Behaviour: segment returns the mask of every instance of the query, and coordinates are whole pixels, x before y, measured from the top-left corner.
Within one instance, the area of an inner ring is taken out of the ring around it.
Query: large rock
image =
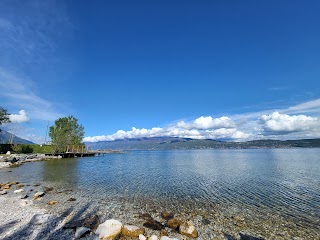
[[[188,221],[188,222],[181,224],[179,228],[179,233],[186,236],[194,238],[197,238],[198,236],[198,232],[195,227],[191,221]]]
[[[140,234],[144,234],[146,229],[135,226],[131,225],[124,225],[121,231],[121,235],[129,237],[139,237]]]
[[[112,219],[108,220],[107,220],[103,223],[99,225],[95,233],[98,235],[99,235],[99,239],[108,240],[113,240],[117,238],[120,235],[122,227],[122,223],[120,221]]]
[[[92,216],[78,220],[71,221],[65,224],[63,227],[68,229],[68,228],[72,229],[76,229],[77,227],[81,227],[83,226],[88,228],[92,230],[94,230],[98,227],[99,223],[99,217],[96,215],[92,215]]]

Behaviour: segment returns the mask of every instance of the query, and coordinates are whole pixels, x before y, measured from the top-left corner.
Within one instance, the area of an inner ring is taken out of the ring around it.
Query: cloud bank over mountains
[[[320,137],[320,118],[316,116],[311,116],[304,114],[294,115],[289,113],[301,111],[305,113],[320,113],[320,100],[315,100],[281,110],[272,110],[268,112],[250,113],[231,116],[223,116],[215,118],[211,116],[202,116],[190,121],[179,121],[164,127],[156,127],[149,129],[143,128],[139,129],[134,127],[129,131],[119,130],[115,133],[110,135],[106,135],[86,137],[82,140],[86,142],[111,141],[128,138],[128,139],[148,137],[176,137],[198,139],[214,139],[219,140],[242,141],[258,139],[281,139],[317,138]]]

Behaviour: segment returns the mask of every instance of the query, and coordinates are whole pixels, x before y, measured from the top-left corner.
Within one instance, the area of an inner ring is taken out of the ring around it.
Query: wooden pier
[[[84,147],[86,146],[67,146],[66,151],[62,153],[58,153],[48,154],[46,155],[57,156],[61,156],[62,158],[66,158],[85,157],[90,157],[94,156],[107,154],[114,153],[122,153],[122,152],[115,150],[89,150],[91,149]]]

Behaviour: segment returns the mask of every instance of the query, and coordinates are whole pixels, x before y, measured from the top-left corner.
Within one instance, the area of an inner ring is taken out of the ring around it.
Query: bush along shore
[[[48,160],[56,159],[60,159],[62,157],[60,156],[49,156],[45,154],[11,154],[9,151],[6,155],[0,156],[0,168],[11,167],[16,167],[26,162],[32,162]]]

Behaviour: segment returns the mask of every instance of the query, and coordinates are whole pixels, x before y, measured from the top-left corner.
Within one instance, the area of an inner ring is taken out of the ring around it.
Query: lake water
[[[17,168],[0,170],[0,182],[11,181],[17,181],[32,185],[39,182],[44,186],[54,186],[55,192],[59,200],[72,196],[77,198],[78,206],[90,203],[96,207],[102,215],[128,219],[132,222],[138,221],[135,217],[137,213],[147,212],[155,214],[162,210],[171,210],[183,217],[192,219],[200,230],[200,238],[205,239],[222,236],[237,236],[237,232],[245,232],[253,236],[257,235],[269,239],[284,239],[298,237],[305,239],[320,239],[320,166],[320,149],[245,149],[241,150],[195,150],[163,151],[131,151],[125,154],[115,154],[86,158],[63,159],[25,164]]]

